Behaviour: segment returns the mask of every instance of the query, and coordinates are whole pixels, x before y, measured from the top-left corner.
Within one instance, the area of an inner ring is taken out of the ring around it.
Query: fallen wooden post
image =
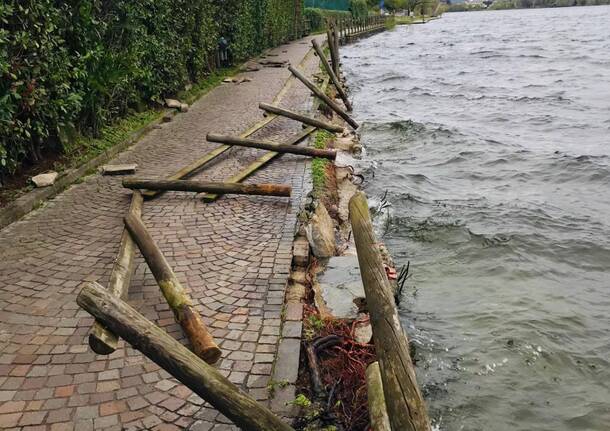
[[[264,103],[259,103],[259,108],[267,112],[270,112],[274,114],[283,116],[294,120],[299,121],[305,124],[313,126],[317,128],[324,129],[334,133],[341,133],[345,130],[343,127],[309,117],[296,112],[292,111],[272,105]]]
[[[337,45],[335,39],[335,35],[332,29],[331,23],[328,20],[327,25],[327,41],[331,58],[332,63],[332,67],[337,77],[340,75],[340,71],[339,58],[338,52],[336,49]]]
[[[192,308],[191,300],[186,291],[178,280],[158,247],[154,241],[140,218],[131,214],[124,218],[126,226],[146,261],[177,321],[183,329],[189,340],[195,354],[210,364],[216,363],[221,355],[221,351],[212,338],[199,314]]]
[[[424,401],[417,383],[414,369],[409,351],[408,339],[401,326],[391,289],[373,231],[368,204],[364,193],[358,192],[351,198],[349,205],[349,215],[357,251],[359,265],[366,298],[377,356],[379,361],[388,416],[393,431],[431,431],[430,422]]]
[[[239,172],[227,179],[226,181],[230,183],[239,183],[248,177],[253,173],[267,164],[281,154],[274,151],[269,151]],[[315,127],[309,126],[300,133],[288,141],[286,145],[295,145],[297,144],[306,138],[317,129]],[[206,193],[199,196],[203,202],[212,202],[222,195],[211,193]]]
[[[289,67],[290,72],[305,85],[320,99],[325,103],[348,123],[352,127],[356,129],[359,127],[358,123],[351,118],[346,112],[333,101],[320,89],[312,82],[308,79],[299,71],[290,65]]]
[[[242,170],[229,178],[227,182],[237,183],[242,181],[256,171],[272,161],[280,153],[272,152],[268,152]],[[305,129],[300,133],[289,139],[285,144],[293,145],[297,144],[307,137],[317,129],[311,126]],[[221,195],[205,193],[205,194],[199,195],[204,202],[211,202],[217,199]],[[320,104],[320,100],[316,98],[313,103],[313,111],[314,113]],[[327,87],[329,79],[327,76],[321,85],[323,90]],[[291,75],[291,79],[295,79],[293,75]]]
[[[261,431],[293,431],[293,428],[286,424],[268,409],[243,392],[213,367],[204,362],[166,332],[147,319],[126,303],[112,295],[103,287],[96,283],[87,283],[77,297],[78,305],[149,358],[181,382],[244,430]]]
[[[346,93],[337,76],[334,72],[332,68],[324,54],[321,47],[315,39],[312,39],[312,44],[324,68],[330,77],[339,95],[343,101],[348,111],[352,111],[352,106]]]
[[[291,186],[287,185],[265,184],[254,184],[222,183],[182,180],[135,179],[127,179],[123,181],[123,187],[131,189],[161,190],[164,191],[182,191],[202,193],[238,194],[289,197],[291,194]]]
[[[108,286],[108,291],[117,298],[125,298],[129,288],[133,271],[136,245],[125,227],[122,234],[118,253],[110,276],[110,280]],[[118,343],[118,337],[102,325],[99,321],[95,321],[88,338],[89,345],[94,352],[104,355],[108,355],[112,353],[116,350]],[[128,213],[136,217],[140,217],[142,212],[143,198],[139,191],[134,191],[132,195],[130,207]]]
[[[280,144],[264,141],[248,139],[216,134],[208,134],[206,138],[210,142],[214,142],[226,144],[267,150],[279,153],[285,153],[302,155],[312,157],[327,158],[325,159],[336,160],[336,151],[306,147],[302,147],[285,144]]]
[[[379,364],[378,362],[374,362],[367,367],[366,374],[367,394],[371,431],[391,431],[391,428],[387,411],[380,371]]]

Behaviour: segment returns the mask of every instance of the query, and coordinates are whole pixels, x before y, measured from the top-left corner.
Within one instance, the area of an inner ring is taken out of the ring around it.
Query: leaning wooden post
[[[165,258],[151,236],[140,218],[130,214],[124,219],[127,229],[138,246],[170,307],[174,314],[176,320],[183,329],[189,340],[195,354],[210,364],[216,363],[221,355],[221,351],[212,338],[199,314],[192,307],[191,300],[186,291],[178,280]]]
[[[371,431],[391,431],[391,428],[387,411],[384,393],[383,392],[383,384],[381,378],[380,370],[378,362],[374,362],[367,367],[366,374],[367,394]]]
[[[337,33],[337,27],[335,22],[334,19],[331,25],[331,29],[333,33],[333,39],[332,39],[334,46],[336,61],[336,68],[335,72],[338,77],[339,77],[341,72],[340,69],[340,60],[339,45],[339,41]]]
[[[286,424],[268,409],[243,392],[213,367],[204,362],[166,332],[147,319],[126,303],[108,292],[105,288],[96,283],[86,283],[77,297],[78,305],[149,358],[181,382],[244,430],[261,431],[293,431],[293,428]]]
[[[350,200],[349,209],[350,217],[367,304],[370,316],[376,353],[379,360],[384,393],[390,422],[393,431],[430,431],[431,427],[425,404],[416,380],[416,376],[409,352],[408,339],[401,326],[391,290],[374,234],[365,193],[359,192]]]
[[[336,75],[339,76],[340,71],[339,66],[339,60],[336,49],[335,51],[336,45],[334,39],[334,34],[332,30],[332,25],[330,19],[327,22],[327,38],[328,46],[330,51],[332,66],[334,70]]]
[[[133,271],[136,245],[125,227],[122,234],[118,253],[110,276],[110,280],[108,286],[108,291],[118,298],[125,298],[129,288]],[[102,325],[99,321],[95,321],[88,338],[89,345],[94,352],[104,355],[108,355],[112,353],[116,350],[118,343],[118,337]],[[143,195],[138,191],[133,192],[129,210],[129,214],[139,217],[141,216],[143,201]]]
[[[289,65],[289,69],[294,76],[298,79],[306,86],[320,99],[325,103],[348,123],[352,127],[357,130],[359,126],[357,122],[352,119],[346,112],[333,101],[299,71],[293,67]]]
[[[322,121],[314,118],[303,115],[299,113],[282,108],[272,105],[260,102],[259,104],[259,108],[267,112],[286,117],[303,123],[309,125],[335,133],[341,133],[345,130],[341,126]]]
[[[335,150],[330,150],[307,147],[301,147],[258,140],[241,138],[237,137],[213,134],[208,134],[205,139],[209,142],[213,142],[225,144],[273,151],[279,153],[285,153],[301,155],[312,157],[317,157],[331,160],[335,160],[337,154]]]
[[[346,107],[348,111],[352,111],[352,106],[346,93],[337,76],[334,72],[331,66],[325,56],[324,53],[316,40],[312,38],[312,44],[324,68],[330,77],[339,95],[344,102]]]
[[[160,191],[181,191],[201,193],[235,194],[254,195],[272,196],[289,197],[291,194],[291,186],[287,185],[265,184],[248,184],[226,183],[219,183],[188,180],[168,180],[131,178],[123,180],[123,187],[131,189],[140,189]]]

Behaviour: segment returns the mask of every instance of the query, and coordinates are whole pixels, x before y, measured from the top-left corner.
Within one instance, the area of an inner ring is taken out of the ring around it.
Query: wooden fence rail
[[[393,16],[372,15],[362,18],[340,18],[336,20],[336,25],[338,36],[338,42],[341,44],[345,44],[363,36],[378,32],[384,31],[388,25],[394,18]]]

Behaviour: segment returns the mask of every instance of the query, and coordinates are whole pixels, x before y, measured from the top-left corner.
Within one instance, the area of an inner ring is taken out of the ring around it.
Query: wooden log
[[[316,40],[312,38],[312,44],[324,68],[330,77],[339,95],[343,101],[348,111],[352,111],[352,106],[346,93],[337,76],[334,72],[331,66],[325,56],[320,46]]]
[[[391,428],[387,411],[379,365],[379,362],[374,362],[367,367],[366,374],[367,394],[371,431],[391,431]]]
[[[134,267],[134,260],[136,245],[125,227],[122,234],[118,253],[111,273],[108,287],[108,291],[117,298],[125,298],[129,288]],[[88,339],[89,344],[92,350],[98,354],[107,355],[112,353],[116,350],[118,342],[118,337],[102,325],[99,321],[95,321],[91,329]],[[131,202],[128,213],[136,217],[140,217],[142,212],[143,198],[139,191],[133,191]]]
[[[350,199],[349,210],[351,223],[358,256],[359,265],[372,327],[375,347],[380,366],[387,411],[393,431],[431,431],[430,422],[424,401],[417,383],[416,377],[409,351],[408,339],[401,326],[391,289],[373,231],[368,204],[364,193],[358,192]]]
[[[333,21],[331,24],[331,30],[333,34],[333,38],[332,39],[335,53],[336,63],[336,68],[335,73],[337,77],[340,77],[341,73],[340,68],[340,63],[339,42],[339,38],[337,32],[337,28],[336,23],[333,19]]]
[[[195,354],[210,364],[216,363],[221,355],[221,351],[212,338],[199,314],[192,307],[191,300],[186,291],[177,278],[140,218],[130,214],[124,219],[126,227],[143,255],[177,321],[183,329],[189,340]]]
[[[77,304],[137,349],[181,382],[244,430],[263,431],[294,431],[291,427],[283,422],[268,409],[243,392],[213,367],[204,362],[166,332],[147,319],[126,303],[112,295],[98,283],[87,283],[77,297]]]
[[[230,177],[227,182],[237,183],[242,181],[261,168],[270,162],[279,155],[279,153],[273,152],[268,152],[241,171]],[[305,129],[299,134],[288,140],[287,144],[293,145],[297,144],[307,137],[317,129],[311,126]],[[200,195],[203,202],[211,202],[217,199],[220,195],[207,193]],[[320,100],[316,98],[313,103],[314,113],[320,103]],[[326,89],[329,79],[327,76],[322,85],[322,89]],[[295,79],[292,74],[290,78]]]
[[[175,180],[187,178],[195,174],[205,166],[219,157],[233,147],[224,145],[212,150],[190,164],[180,169],[166,179]],[[278,117],[274,114],[268,116],[239,135],[244,138],[252,135]],[[285,96],[291,87],[292,83],[295,78],[291,75],[286,81],[281,89],[273,99],[273,103],[279,103]],[[151,199],[162,193],[162,191],[155,191],[149,190],[142,193],[146,199]],[[311,54],[309,52],[303,59],[300,64],[305,64]]]
[[[259,103],[259,108],[263,110],[274,114],[283,116],[318,128],[327,130],[334,133],[341,133],[345,130],[343,127],[309,117],[296,112],[292,111],[272,105],[264,103]]]
[[[183,191],[200,193],[205,192],[210,193],[254,195],[289,197],[291,194],[291,186],[287,185],[265,184],[252,184],[222,183],[182,180],[172,180],[146,179],[132,178],[123,181],[123,187],[131,189],[161,190],[164,191]]]
[[[239,172],[227,179],[227,182],[234,183],[239,183],[264,166],[269,163],[275,158],[280,155],[280,153],[269,151]],[[309,126],[293,138],[289,140],[288,144],[294,146],[306,138],[317,129],[315,127]],[[211,193],[205,193],[200,195],[201,200],[205,202],[212,202],[222,195]]]
[[[327,24],[327,41],[331,58],[332,66],[334,71],[337,76],[339,76],[340,72],[339,64],[339,60],[336,49],[336,44],[334,40],[334,33],[333,33],[330,21]]]
[[[302,147],[285,144],[279,144],[271,142],[241,138],[230,136],[214,134],[208,134],[206,138],[209,142],[214,142],[226,144],[267,150],[279,153],[285,153],[302,155],[310,157],[316,157],[334,160],[336,159],[336,151],[306,147]]]
[[[298,79],[306,86],[320,99],[325,103],[347,122],[350,126],[356,129],[359,127],[358,123],[355,121],[340,107],[325,94],[312,82],[308,79],[299,71],[293,67],[289,65],[289,69],[294,76]]]

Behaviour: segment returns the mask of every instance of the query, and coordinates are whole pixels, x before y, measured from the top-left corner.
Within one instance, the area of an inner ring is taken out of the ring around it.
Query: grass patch
[[[99,138],[86,137],[78,136],[68,144],[65,148],[64,158],[56,164],[56,169],[60,171],[68,168],[77,166],[90,160],[107,150],[120,143],[128,139],[132,133],[152,122],[160,117],[163,112],[151,109],[143,112],[129,115],[108,126],[102,127]]]
[[[317,158],[312,159],[312,173],[313,191],[315,196],[319,196],[324,192],[326,185],[326,168],[329,162],[329,159]],[[316,135],[314,142],[314,147],[318,149],[327,149],[327,143],[333,139],[333,135],[329,132],[324,130],[319,130]]]
[[[234,67],[218,70],[214,72],[207,78],[193,85],[191,89],[178,93],[178,99],[189,105],[218,85],[226,78],[234,75],[238,73],[241,66],[234,66]]]

